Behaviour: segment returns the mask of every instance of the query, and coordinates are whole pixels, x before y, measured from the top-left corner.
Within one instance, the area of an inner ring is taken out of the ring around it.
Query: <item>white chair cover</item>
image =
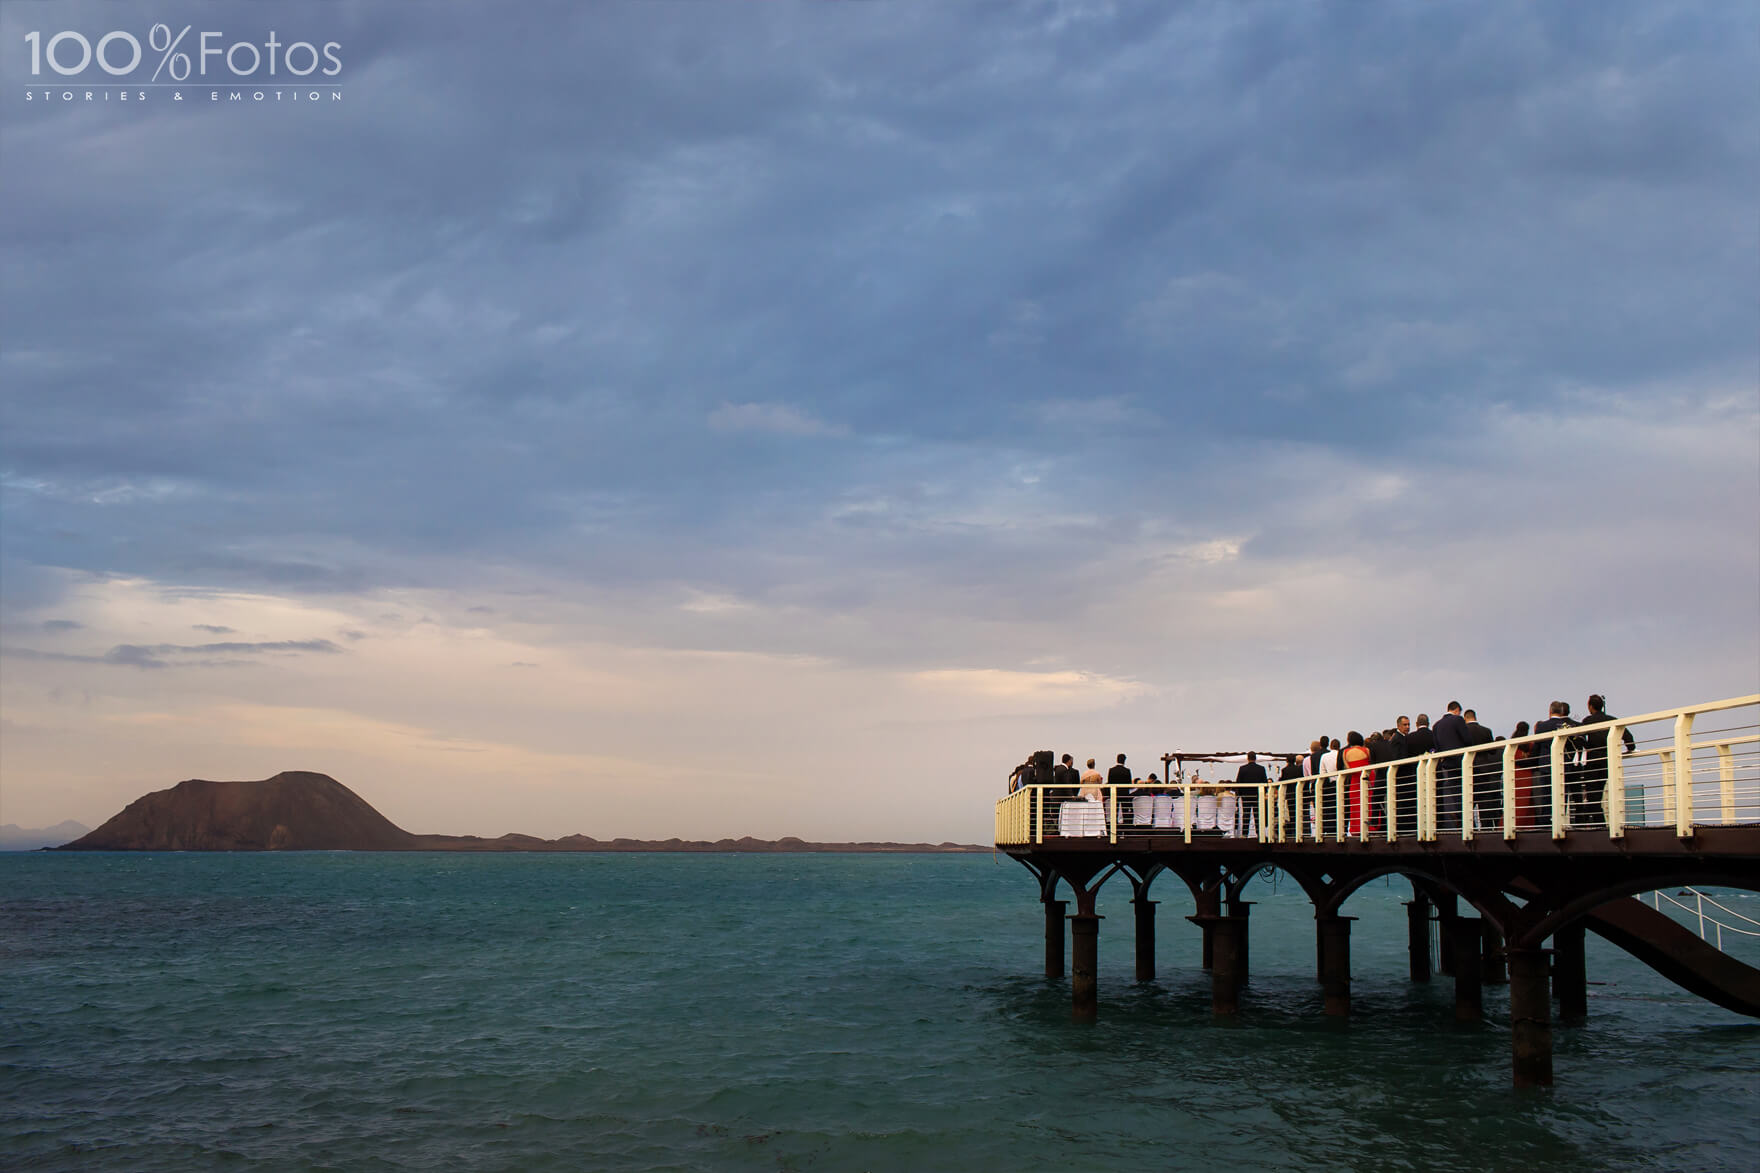
[[[1171,828],[1179,826],[1178,819],[1182,809],[1177,798],[1170,795],[1159,795],[1154,797],[1154,808],[1153,825],[1158,828]]]
[[[1216,804],[1216,826],[1232,838],[1237,835],[1236,818],[1238,812],[1238,795],[1231,793],[1226,793],[1217,797]]]
[[[1132,798],[1132,823],[1137,826],[1154,826],[1156,799],[1151,795],[1140,795]]]
[[[1212,830],[1217,828],[1218,805],[1217,796],[1213,794],[1201,794],[1194,797],[1194,831]]]

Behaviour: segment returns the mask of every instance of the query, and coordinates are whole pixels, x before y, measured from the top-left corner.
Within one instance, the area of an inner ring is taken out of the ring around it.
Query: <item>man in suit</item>
[[[1126,794],[1135,794],[1134,790],[1130,790],[1134,781],[1131,771],[1126,764],[1126,754],[1119,753],[1115,764],[1109,768],[1106,778],[1108,786],[1127,788],[1117,791],[1120,803],[1120,823],[1132,822],[1134,814],[1135,804],[1126,798]]]
[[[1300,789],[1299,782],[1304,775],[1300,757],[1289,755],[1279,776],[1280,782],[1293,784],[1284,787],[1285,816],[1284,825],[1286,835],[1293,833],[1296,800]]]
[[[1532,773],[1534,791],[1532,801],[1533,815],[1542,827],[1550,828],[1552,819],[1551,739],[1536,743],[1537,755],[1533,760]],[[1538,735],[1553,733],[1562,728],[1571,728],[1576,724],[1568,718],[1568,703],[1554,700],[1549,706],[1549,716],[1535,725],[1533,734]],[[1572,748],[1566,738],[1565,756],[1568,771]]]
[[[1418,762],[1398,767],[1397,817],[1398,835],[1415,836],[1417,829],[1417,776]],[[1403,757],[1416,757],[1434,751],[1435,743],[1427,714],[1419,713],[1413,727],[1403,715],[1395,725],[1403,735]]]
[[[1502,755],[1497,752],[1487,752],[1482,750],[1475,755],[1473,787],[1475,808],[1480,817],[1477,829],[1500,829],[1502,824]],[[1497,740],[1493,732],[1487,727],[1479,723],[1473,709],[1463,712],[1472,747],[1478,747]]]
[[[1239,767],[1234,781],[1237,788],[1236,823],[1235,833],[1244,834],[1250,818],[1258,809],[1259,794],[1269,779],[1265,767],[1257,762],[1256,752],[1248,751],[1246,762]]]
[[[1469,745],[1469,735],[1459,701],[1449,701],[1444,717],[1438,720],[1432,730],[1436,752],[1445,756],[1437,763],[1437,781],[1438,830],[1459,830],[1461,825],[1462,801],[1461,759],[1458,752]]]
[[[1051,781],[1054,786],[1076,788],[1079,784],[1079,775],[1073,765],[1072,755],[1065,753],[1054,768]],[[1059,797],[1074,797],[1070,795],[1062,795]]]

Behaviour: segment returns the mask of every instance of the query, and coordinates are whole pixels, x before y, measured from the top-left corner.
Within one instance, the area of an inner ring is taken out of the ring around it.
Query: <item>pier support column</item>
[[[1135,979],[1140,982],[1152,981],[1155,976],[1155,917],[1157,901],[1139,898],[1133,900],[1135,915]]]
[[[1232,1015],[1238,1012],[1238,993],[1244,977],[1245,950],[1247,919],[1243,916],[1225,916],[1214,918],[1212,937],[1214,946],[1212,976],[1213,1012],[1218,1015]]]
[[[1429,932],[1431,904],[1427,896],[1415,891],[1413,899],[1405,904],[1407,915],[1409,966],[1410,980],[1414,982],[1428,982],[1432,976],[1429,943]]]
[[[1457,917],[1446,922],[1454,965],[1455,1017],[1457,1021],[1479,1021],[1483,1016],[1482,991],[1482,967],[1481,954],[1483,931],[1479,917]]]
[[[1065,956],[1065,944],[1064,927],[1067,901],[1047,900],[1043,902],[1045,907],[1045,972],[1047,977],[1062,979],[1064,974]]]
[[[1507,985],[1508,981],[1504,951],[1504,938],[1500,931],[1488,920],[1483,920],[1482,957],[1482,982],[1486,985]]]
[[[1213,967],[1213,943],[1212,928],[1214,921],[1221,913],[1221,896],[1219,890],[1213,887],[1200,889],[1195,900],[1195,915],[1188,918],[1192,923],[1199,925],[1202,931],[1202,968],[1208,971]]]
[[[1243,984],[1250,978],[1250,949],[1249,916],[1254,902],[1249,901],[1231,900],[1227,903],[1228,918],[1240,920],[1239,930],[1237,976],[1238,983]]]
[[[1510,1002],[1512,1026],[1512,1067],[1514,1083],[1517,1087],[1548,1086],[1553,1084],[1549,978],[1549,959],[1545,950],[1511,948],[1506,951],[1510,982]]]
[[[1436,903],[1439,932],[1438,970],[1441,975],[1451,977],[1455,975],[1455,967],[1453,963],[1449,922],[1458,917],[1458,899],[1456,895],[1448,893],[1439,897]]]
[[[1348,1016],[1350,1007],[1350,934],[1353,917],[1329,916],[1317,918],[1317,933],[1321,958],[1321,978],[1324,1001],[1324,1013],[1330,1016]]]
[[[1561,1023],[1571,1025],[1581,1024],[1587,1017],[1585,943],[1585,926],[1581,921],[1558,930],[1553,937],[1554,952],[1553,981],[1559,1004],[1559,1018]]]
[[[1070,917],[1073,952],[1071,972],[1071,984],[1074,1017],[1079,1020],[1093,1020],[1097,1015],[1097,937],[1100,917],[1092,913],[1078,914]]]

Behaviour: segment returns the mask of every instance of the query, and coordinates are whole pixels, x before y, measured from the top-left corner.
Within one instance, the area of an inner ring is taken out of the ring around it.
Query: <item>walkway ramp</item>
[[[1676,920],[1633,897],[1627,897],[1599,906],[1585,918],[1587,927],[1612,944],[1618,946],[1680,986],[1727,1009],[1746,1016],[1760,1017],[1760,971],[1722,952]]]

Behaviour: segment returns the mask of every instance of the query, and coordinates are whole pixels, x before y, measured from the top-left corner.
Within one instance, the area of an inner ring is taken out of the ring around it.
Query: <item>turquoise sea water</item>
[[[340,855],[0,855],[0,1169],[942,1170],[947,1169],[1753,1170],[1760,1162],[1760,1025],[1692,998],[1590,937],[1590,1024],[1556,1031],[1556,1088],[1522,1093],[1510,1088],[1505,990],[1487,986],[1484,1024],[1454,1024],[1449,980],[1414,986],[1405,979],[1403,883],[1373,884],[1351,899],[1355,1014],[1348,1023],[1322,1017],[1310,908],[1290,885],[1253,884],[1252,975],[1238,1020],[1214,1020],[1183,885],[1161,881],[1159,982],[1133,984],[1127,885],[1103,895],[1099,1022],[1071,1022],[1067,984],[1042,977],[1042,913],[1026,871],[992,856]]]

